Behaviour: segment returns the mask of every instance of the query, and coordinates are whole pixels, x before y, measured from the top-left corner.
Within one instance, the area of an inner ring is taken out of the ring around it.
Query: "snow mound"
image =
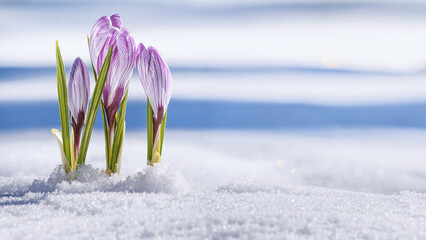
[[[284,192],[282,193],[288,192],[289,187],[285,184],[274,183],[270,181],[264,180],[248,177],[241,177],[228,184],[220,186],[217,190],[218,192],[231,193],[258,193],[262,192],[269,193],[280,192]]]
[[[30,182],[23,180],[9,181],[0,185],[2,196],[23,196],[29,193],[48,193],[52,192],[67,193],[80,193],[103,192],[142,192],[155,193],[178,194],[188,193],[190,186],[179,170],[171,168],[165,167],[159,164],[152,167],[148,167],[143,171],[130,176],[124,177],[117,175],[108,176],[105,172],[90,165],[84,165],[80,167],[75,171],[69,174],[64,173],[60,165],[54,169],[48,178],[42,179],[37,179]]]
[[[90,165],[84,165],[80,167],[70,174],[66,174],[62,169],[61,165],[58,165],[52,172],[48,178],[39,180],[39,179],[34,180],[31,185],[28,186],[28,192],[38,192],[43,193],[57,191],[55,190],[61,191],[64,186],[76,184],[77,185],[85,185],[90,188],[81,188],[81,191],[99,191],[99,189],[94,189],[92,185],[96,184],[100,181],[107,178],[107,175],[103,171],[94,168]],[[75,192],[80,192],[79,190]]]
[[[191,189],[189,184],[181,172],[173,168],[167,168],[160,164],[156,164],[152,167],[146,168],[144,172],[139,172],[133,176],[129,176],[124,180],[115,185],[115,190],[118,191],[141,192],[165,193],[172,194],[186,193]]]

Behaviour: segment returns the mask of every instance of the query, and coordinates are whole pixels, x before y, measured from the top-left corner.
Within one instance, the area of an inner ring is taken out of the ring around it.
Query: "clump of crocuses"
[[[84,164],[93,126],[99,105],[101,106],[105,138],[106,170],[108,174],[120,172],[122,152],[125,132],[125,118],[129,83],[135,64],[144,90],[147,97],[147,132],[148,138],[147,157],[149,165],[161,162],[162,147],[167,116],[167,109],[171,96],[171,84],[172,80],[170,71],[167,65],[156,49],[152,47],[146,48],[141,44],[135,50],[135,42],[129,31],[125,28],[119,15],[115,14],[109,17],[105,16],[100,18],[94,25],[88,38],[90,56],[96,84],[91,100],[89,102],[90,88],[90,80],[86,66],[81,59],[77,58],[72,66],[67,88],[64,68],[61,55],[57,43],[57,72],[58,98],[62,133],[58,130],[52,129],[59,143],[64,171],[68,173],[76,169],[79,165]],[[70,133],[70,118],[71,120],[71,136]]]

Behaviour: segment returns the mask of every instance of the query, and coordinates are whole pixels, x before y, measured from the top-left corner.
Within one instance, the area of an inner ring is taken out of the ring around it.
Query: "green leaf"
[[[108,126],[106,118],[106,113],[103,105],[101,103],[100,105],[103,121],[104,130],[105,142],[105,151],[107,162],[107,166],[109,166],[110,153],[110,149],[109,144],[110,143],[108,131]]]
[[[90,140],[91,134],[96,116],[99,105],[101,101],[102,94],[105,84],[110,65],[111,58],[112,54],[113,45],[112,45],[106,57],[97,81],[95,87],[90,103],[88,111],[86,118],[85,125],[82,137],[81,142],[78,159],[78,164],[80,165],[85,163],[85,159],[87,154],[88,147]]]
[[[58,98],[60,117],[61,122],[62,138],[63,148],[65,155],[69,161],[69,165],[71,165],[70,135],[69,114],[69,109],[67,95],[66,79],[64,66],[59,47],[57,40],[56,43],[56,51],[57,73],[57,82]]]
[[[107,123],[105,110],[102,104],[100,104],[101,111],[102,115],[104,129],[105,143],[105,151],[107,162],[107,166],[109,166],[110,153],[109,148],[110,150],[109,143],[108,125]],[[95,78],[95,82],[97,82],[97,74],[92,61],[91,60],[91,64],[93,72]],[[90,53],[90,39],[88,35],[87,36],[89,51]]]
[[[160,154],[162,154],[162,149],[164,137],[165,130],[167,118],[167,111],[168,113],[167,109],[166,112],[162,121],[161,126],[161,140],[160,145],[161,143],[160,148]]]
[[[62,136],[61,132],[59,130],[55,129],[51,129],[52,135],[53,133],[56,138],[57,139],[61,154],[62,166],[63,169],[65,173],[67,173],[71,172],[71,168],[72,169],[70,164],[69,161],[65,155],[64,150],[63,152]]]
[[[151,161],[152,157],[153,139],[153,111],[150,104],[149,99],[147,99],[147,160],[150,161]]]
[[[118,159],[119,155],[121,151],[124,138],[125,118],[126,109],[127,103],[128,92],[127,92],[120,106],[119,114],[118,115],[116,119],[116,126],[115,130],[113,143],[112,150],[111,164],[110,168],[112,172],[116,172]]]
[[[91,64],[95,79],[96,83],[97,81],[97,74],[92,61],[91,60]],[[88,35],[87,36],[89,50],[90,53],[90,39]]]

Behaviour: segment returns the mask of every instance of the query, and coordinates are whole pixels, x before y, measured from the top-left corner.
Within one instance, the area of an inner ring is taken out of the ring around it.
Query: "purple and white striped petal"
[[[90,91],[90,80],[86,66],[82,60],[78,57],[74,62],[72,66],[68,83],[68,89],[67,87],[68,95],[68,99],[70,110],[71,118],[71,122],[74,128],[83,126],[85,120],[85,116],[87,111],[89,95]]]
[[[117,14],[115,14],[111,16],[110,15],[110,19],[113,27],[120,28],[118,29],[124,28],[124,25],[122,21],[120,16]]]
[[[93,27],[90,35],[89,44],[90,49],[89,49],[92,62],[97,74],[99,74],[104,60],[108,52],[111,45],[111,39],[110,35],[114,33],[111,32],[112,26],[111,20],[107,16],[103,16],[97,21]]]
[[[110,17],[101,17],[95,24],[92,30],[89,44],[90,46],[90,55],[97,74],[100,73],[102,66],[111,45],[114,45],[111,60],[110,67],[103,92],[102,101],[107,113],[108,121],[113,121],[115,115],[128,89],[130,78],[132,74],[135,61],[135,44],[133,38],[125,27],[119,15],[115,14]]]
[[[137,50],[136,64],[138,73],[139,76],[146,95],[150,102],[153,112],[154,118],[161,121],[164,116],[171,98],[172,82],[171,74],[169,68],[156,49],[151,46],[146,49],[144,45],[140,43]]]
[[[113,53],[111,59],[110,69],[107,78],[102,98],[103,103],[107,111],[107,115],[114,116],[118,109],[128,89],[129,85],[129,81],[132,74],[135,63],[135,43],[132,36],[126,32],[118,34],[115,40],[115,45],[113,48]]]

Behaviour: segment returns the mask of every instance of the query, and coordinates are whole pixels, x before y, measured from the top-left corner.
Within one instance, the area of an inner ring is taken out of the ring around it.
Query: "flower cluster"
[[[141,42],[137,49],[133,37],[124,25],[119,15],[115,14],[109,17],[103,15],[94,25],[89,36],[89,51],[96,82],[94,91],[89,102],[90,88],[90,80],[86,66],[80,58],[76,59],[72,67],[67,88],[65,83],[64,70],[58,44],[57,48],[58,96],[60,110],[62,133],[58,130],[52,129],[60,146],[64,171],[69,172],[75,170],[79,164],[84,164],[91,133],[99,104],[101,104],[102,115],[104,124],[106,160],[106,173],[119,173],[121,165],[121,154],[123,146],[125,127],[125,115],[129,83],[135,64],[147,99],[148,115],[147,119],[148,147],[147,159],[149,164],[161,161],[161,152],[167,113],[167,109],[171,96],[171,86],[172,78],[168,66],[155,48],[151,47],[146,48]],[[69,128],[69,119],[68,114],[70,115],[72,131],[70,137]]]

